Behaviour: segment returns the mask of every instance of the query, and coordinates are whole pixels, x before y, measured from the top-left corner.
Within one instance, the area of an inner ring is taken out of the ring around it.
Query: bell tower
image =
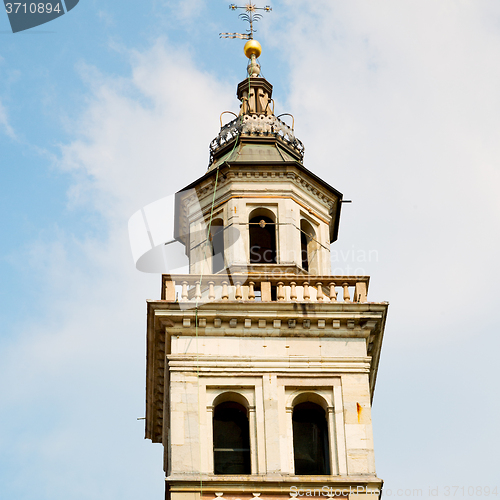
[[[304,146],[295,135],[292,115],[275,115],[271,84],[261,76],[258,57],[262,48],[252,37],[245,46],[249,75],[236,87],[240,108],[211,143],[208,172],[175,195],[175,238],[184,245],[189,261],[189,275],[163,274],[160,300],[148,300],[146,411],[146,438],[163,444],[166,498],[174,500],[251,500],[255,498],[278,500],[301,496],[379,498],[383,481],[376,476],[370,415],[388,303],[368,301],[369,276],[331,276],[330,246],[337,238],[343,195],[304,166]]]

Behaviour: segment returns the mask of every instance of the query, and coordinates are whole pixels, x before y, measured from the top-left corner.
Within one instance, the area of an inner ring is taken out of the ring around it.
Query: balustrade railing
[[[367,295],[369,280],[368,276],[288,276],[260,275],[256,276],[246,275],[199,275],[191,274],[189,275],[163,275],[162,282],[162,300],[185,302],[203,302],[224,300],[235,301],[260,301],[267,302],[278,301],[343,302],[353,302],[360,303],[367,302]]]

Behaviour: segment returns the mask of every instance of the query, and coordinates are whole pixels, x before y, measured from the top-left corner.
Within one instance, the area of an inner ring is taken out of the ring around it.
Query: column
[[[250,406],[248,409],[249,429],[250,445],[251,470],[251,474],[258,474],[259,470],[258,469],[257,442],[257,435],[256,431],[257,427],[256,422],[256,410],[255,406]]]
[[[294,457],[293,434],[293,419],[292,421],[293,413],[293,407],[286,407],[287,432],[288,453],[289,461],[288,466],[288,470],[291,474],[295,474]]]
[[[263,378],[264,413],[266,440],[266,452],[267,474],[281,473],[279,441],[279,421],[278,404],[277,375],[271,374],[266,374]]]
[[[264,414],[262,378],[261,383],[257,383],[255,387],[256,423],[257,447],[256,445],[257,457],[257,464],[258,468],[257,472],[260,474],[266,474],[267,470],[266,457],[266,434]]]
[[[335,418],[334,407],[327,407],[327,419],[329,436],[330,470],[330,474],[335,475],[339,475],[338,467],[337,452],[337,443],[335,431]]]
[[[333,389],[334,395],[334,407],[335,429],[337,448],[337,453],[338,475],[347,475],[347,463],[346,450],[345,433],[343,409],[343,404],[341,387],[340,383],[336,385],[335,384]]]
[[[207,421],[206,430],[207,455],[208,473],[213,475],[214,471],[214,467],[213,438],[213,414],[214,406],[206,406],[206,417]]]

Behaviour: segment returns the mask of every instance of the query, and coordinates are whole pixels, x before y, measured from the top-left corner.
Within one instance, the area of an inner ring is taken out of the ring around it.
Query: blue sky
[[[159,277],[136,272],[127,241],[127,220],[136,210],[183,187],[206,172],[209,142],[218,132],[220,112],[237,109],[236,84],[246,76],[241,40],[219,40],[218,32],[245,29],[224,0],[138,2],[81,0],[75,9],[51,23],[13,35],[6,15],[0,15],[0,206],[3,212],[0,243],[0,497],[35,500],[163,498],[162,447],[143,440],[144,395],[145,365],[145,299],[160,297]],[[258,25],[263,74],[273,84],[277,111],[294,113],[297,136],[306,144],[305,165],[354,201],[343,209],[339,240],[332,248],[333,267],[346,272],[358,267],[371,276],[370,300],[387,300],[391,303],[373,410],[377,471],[389,490],[436,488],[444,499],[446,486],[500,487],[497,468],[499,395],[496,353],[500,347],[496,314],[500,205],[498,190],[500,183],[500,5],[497,1],[406,0],[323,0],[315,1],[271,1],[273,9]]]

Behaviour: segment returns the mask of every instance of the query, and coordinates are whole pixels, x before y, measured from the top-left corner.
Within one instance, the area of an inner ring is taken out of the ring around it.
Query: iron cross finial
[[[237,38],[249,40],[253,40],[253,35],[255,31],[252,24],[262,18],[262,14],[256,12],[260,10],[267,12],[271,12],[272,8],[270,6],[260,7],[256,7],[252,2],[248,2],[245,6],[241,7],[234,4],[230,4],[229,8],[232,10],[243,9],[246,11],[238,16],[243,20],[249,22],[249,28],[245,34],[235,33],[220,33],[220,38]]]

